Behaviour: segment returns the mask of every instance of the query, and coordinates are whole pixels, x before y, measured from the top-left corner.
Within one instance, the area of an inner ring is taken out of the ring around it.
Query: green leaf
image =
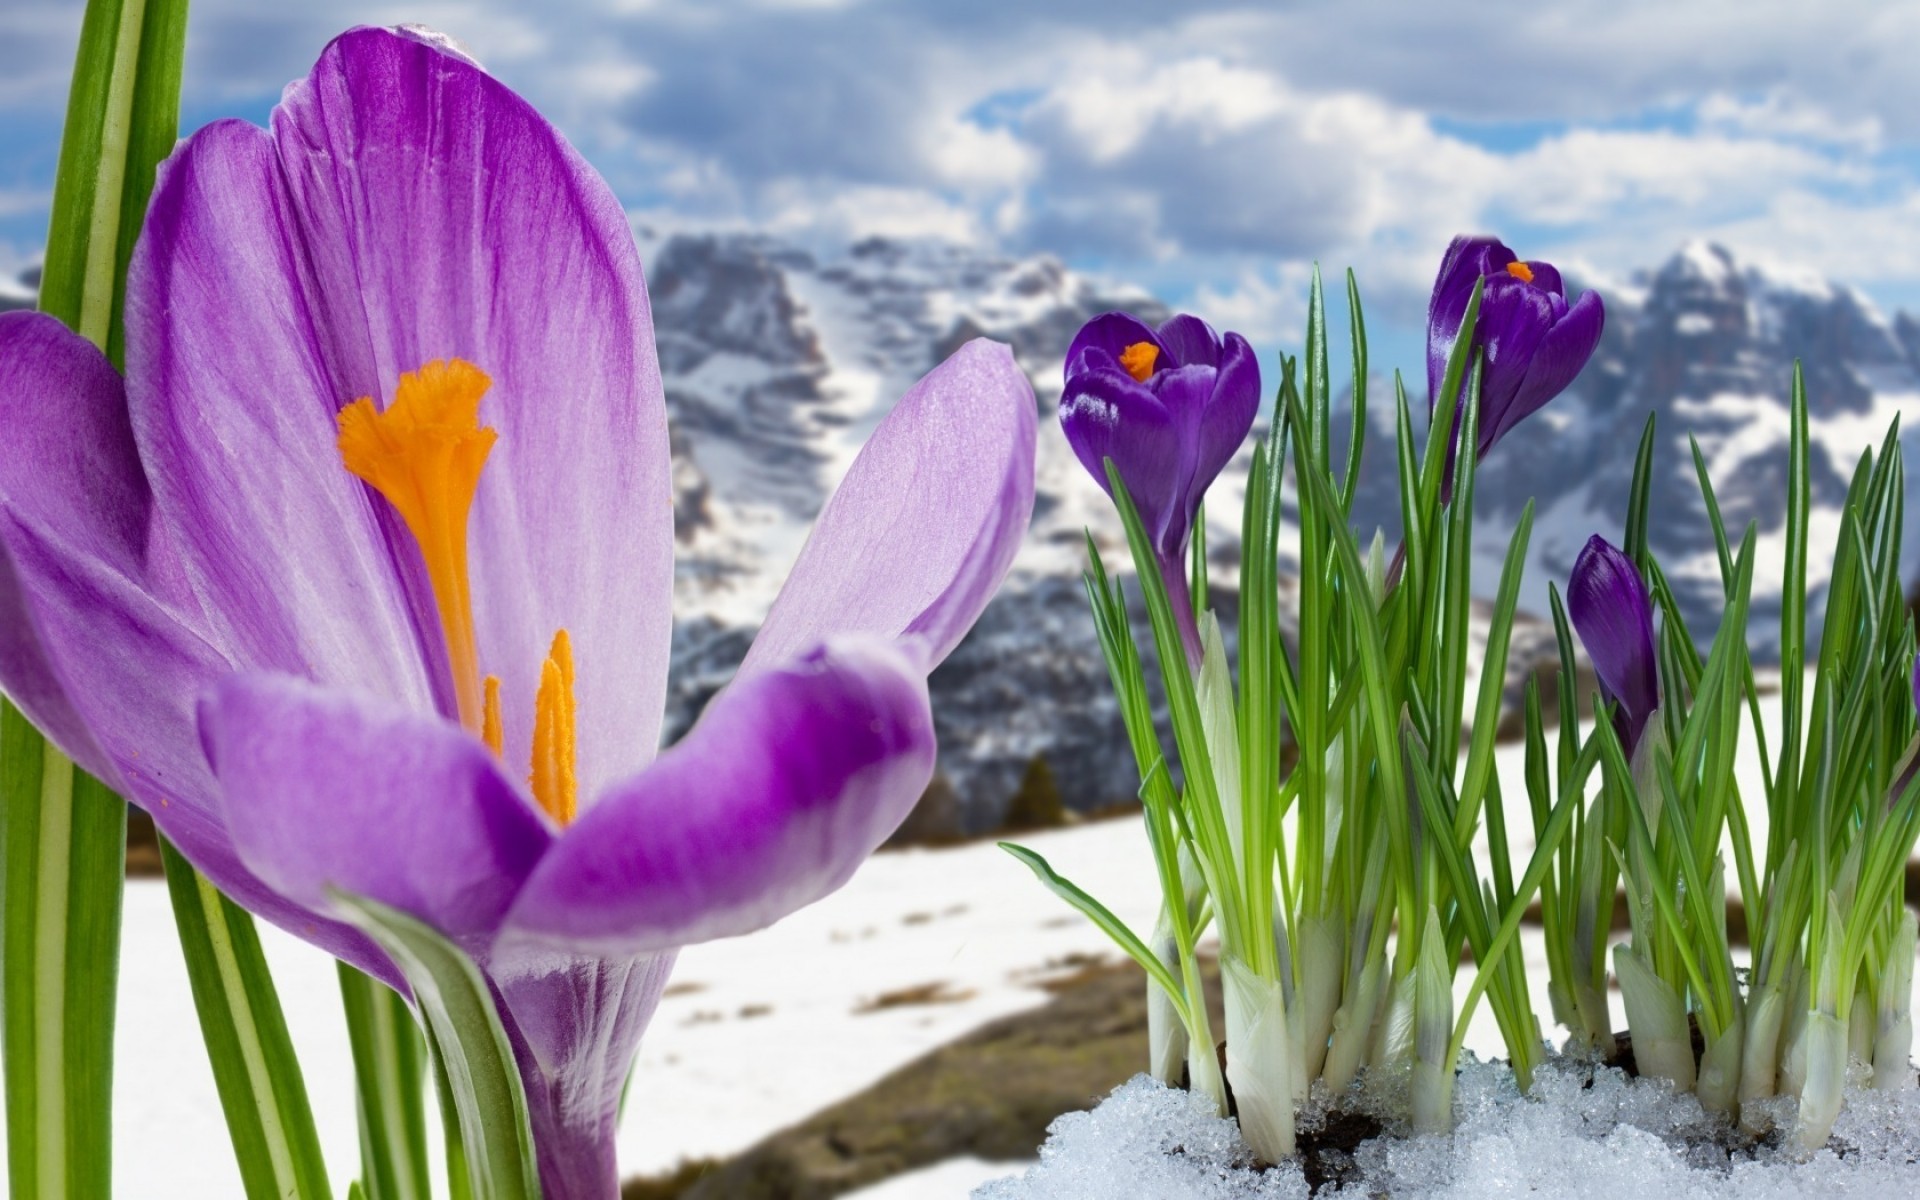
[[[1147,972],[1183,1010],[1186,1005],[1185,990],[1155,954],[1116,916],[1096,899],[1057,873],[1040,854],[1014,843],[1000,842],[999,847],[1027,866],[1046,887],[1088,918]],[[1175,896],[1174,903],[1184,902]]]
[[[186,0],[89,0],[82,26],[56,177],[39,305],[106,351],[117,366],[121,360],[120,304],[126,270],[160,161],[170,153],[178,135],[178,114],[187,12]]]
[[[112,1053],[125,854],[126,805],[47,742],[12,704],[0,699],[0,841],[4,841],[4,914],[0,914],[0,942],[4,948],[3,1011],[9,1184],[13,1197],[104,1198],[111,1194],[111,1109]]]
[[[425,1044],[404,998],[385,985],[343,962],[337,966],[355,1068],[360,1141],[367,1200],[428,1200],[430,1194],[425,1115]]]
[[[372,900],[335,891],[331,896],[346,920],[374,940],[392,958],[411,987],[448,1103],[457,1120],[458,1140],[449,1139],[450,1167],[457,1181],[463,1173],[474,1200],[531,1200],[541,1192],[525,1094],[517,1066],[488,986],[471,959],[441,935],[413,917]],[[454,1169],[464,1159],[465,1172]]]
[[[200,1024],[247,1196],[252,1200],[283,1200],[294,1197],[325,1200],[331,1193],[301,1071],[251,916],[215,889],[163,838],[161,849],[173,909]]]
[[[10,1194],[22,1197],[107,1197],[111,1191],[111,1059],[124,866],[126,806],[47,743],[10,704],[0,701],[0,857],[5,873],[5,915],[0,924],[8,1152]],[[39,305],[119,360],[119,296],[157,164],[175,143],[185,24],[185,0],[92,0],[83,19],[57,173]]]

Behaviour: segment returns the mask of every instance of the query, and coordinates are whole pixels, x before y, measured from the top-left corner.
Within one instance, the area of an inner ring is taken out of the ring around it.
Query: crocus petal
[[[1153,345],[1164,357],[1170,349],[1162,342],[1158,332],[1130,314],[1115,311],[1095,316],[1081,328],[1070,344],[1065,361],[1069,379],[1077,370],[1088,350],[1100,350],[1116,363],[1127,347],[1144,342]]]
[[[153,520],[151,495],[135,449],[120,379],[97,349],[48,316],[24,313],[0,315],[0,425],[9,431],[0,460],[0,685],[68,756],[150,812],[162,832],[218,887],[244,907],[394,984],[400,983],[383,955],[359,933],[286,901],[240,865],[213,800],[214,786],[195,732],[194,698],[231,666],[198,630],[198,615],[165,528]]]
[[[1078,459],[1102,489],[1112,493],[1104,463],[1111,457],[1126,484],[1146,529],[1157,546],[1182,538],[1186,527],[1182,504],[1193,477],[1190,468],[1191,428],[1168,405],[1160,396],[1171,389],[1173,398],[1190,402],[1193,389],[1212,385],[1199,379],[1212,373],[1201,367],[1184,372],[1162,372],[1159,393],[1120,371],[1085,371],[1070,378],[1059,404],[1061,427]]]
[[[1531,260],[1525,264],[1532,275],[1532,285],[1542,290],[1564,298],[1565,290],[1562,276],[1556,267],[1543,261]]]
[[[1157,332],[1159,341],[1173,360],[1172,365],[1195,365],[1219,367],[1225,349],[1220,336],[1206,321],[1190,314],[1178,314],[1160,326]],[[1239,336],[1230,334],[1229,338]]]
[[[549,825],[503,774],[498,761],[480,741],[442,720],[278,674],[230,675],[201,706],[201,727],[209,760],[220,785],[227,825],[245,863],[279,892],[318,911],[327,908],[330,886],[410,912],[475,952],[489,942],[519,886],[553,840]]]
[[[484,669],[502,679],[505,743],[515,762],[531,744],[533,703],[548,645],[557,628],[569,629],[577,665],[578,773],[583,793],[639,769],[654,753],[664,704],[671,615],[672,501],[664,398],[640,262],[625,212],[603,180],[530,105],[470,62],[416,37],[360,28],[330,44],[307,79],[292,86],[273,120],[273,137],[309,262],[318,327],[343,331],[324,351],[348,387],[324,397],[329,407],[361,395],[388,396],[398,376],[434,359],[457,356],[476,364],[493,379],[480,414],[499,434],[475,501],[470,539],[476,633]],[[415,552],[403,538],[400,557],[411,568]]]
[[[1568,589],[1568,614],[1589,655],[1606,697],[1620,702],[1623,739],[1630,753],[1647,719],[1659,703],[1658,680],[1649,597],[1637,567],[1630,558],[1597,535],[1591,538],[1575,562]]]
[[[1456,236],[1450,243],[1443,257],[1430,300],[1428,320],[1428,394],[1430,411],[1436,405],[1444,378],[1447,363],[1476,283],[1492,272],[1502,270],[1517,257],[1504,244],[1492,238]]]
[[[1551,327],[1539,341],[1515,396],[1494,434],[1496,440],[1569,386],[1591,358],[1599,343],[1604,327],[1604,307],[1599,293],[1590,291],[1585,293]]]
[[[1206,489],[1244,444],[1258,412],[1261,399],[1261,382],[1257,358],[1245,337],[1231,332],[1225,338],[1219,358],[1217,375],[1208,398],[1199,413],[1195,434],[1195,475],[1189,491],[1188,504],[1198,505]]]
[[[503,955],[524,955],[514,941],[534,940],[612,959],[755,930],[837,889],[906,816],[932,776],[934,740],[922,666],[881,638],[847,638],[737,680],[715,698],[693,730],[637,777],[613,788],[568,828],[529,880],[509,918]]]
[[[1521,387],[1529,367],[1554,322],[1556,298],[1512,277],[1497,277],[1486,284],[1476,337],[1484,349],[1477,453],[1484,457],[1501,435],[1518,422],[1515,410],[1522,399]],[[1551,394],[1539,398],[1536,407],[1551,398]]]
[[[545,1198],[616,1196],[619,1182],[614,1142],[621,1100],[637,1047],[666,986],[675,957],[674,953],[616,959],[556,957],[535,974],[500,972],[496,962],[489,965],[502,1001],[502,1016],[524,1080]]]
[[[423,646],[422,621],[432,630],[431,606],[410,602],[394,571],[391,532],[378,521],[363,486],[341,466],[333,413],[341,403],[365,392],[330,343],[365,337],[365,323],[327,323],[313,305],[298,219],[285,199],[272,143],[263,130],[229,120],[201,129],[163,165],[127,280],[127,344],[130,417],[159,507],[206,614],[210,638],[235,662],[363,688],[428,709],[433,705]]]
[[[96,559],[78,555],[15,512],[0,504],[0,678],[17,704],[74,760],[148,812],[162,833],[220,890],[246,909],[394,986],[403,986],[387,958],[363,934],[290,901],[241,864],[215,800],[216,788],[194,732],[193,702],[204,682],[228,670],[222,657],[146,593]]]
[[[1005,346],[978,338],[962,347],[908,391],[873,433],[819,518],[741,667],[743,674],[784,663],[829,637],[846,634],[916,639],[928,671],[948,654],[965,634],[1003,579],[1029,523],[1033,501],[1036,404],[1030,385]]]
[[[0,427],[8,430],[8,444],[0,459],[0,546],[0,686],[42,730],[93,774],[111,778],[112,765],[72,703],[34,615],[34,593],[51,590],[54,604],[69,600],[59,580],[32,573],[38,566],[57,576],[85,569],[94,558],[110,565],[103,572],[124,578],[143,574],[151,500],[127,424],[123,383],[100,351],[54,318],[34,312],[0,313]]]

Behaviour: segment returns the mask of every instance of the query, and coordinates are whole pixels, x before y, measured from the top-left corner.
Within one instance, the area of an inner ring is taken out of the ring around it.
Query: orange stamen
[[[485,743],[497,758],[503,755],[503,734],[500,696],[501,686],[498,676],[490,674],[484,679],[484,691],[482,736]]]
[[[345,468],[379,492],[401,515],[418,545],[433,590],[444,637],[460,721],[469,730],[481,734],[485,721],[467,565],[467,520],[480,475],[498,434],[478,422],[478,406],[491,381],[477,366],[459,359],[431,361],[414,373],[401,375],[392,403],[378,411],[370,397],[359,398],[338,413],[338,446]]]
[[[1507,272],[1512,276],[1528,283],[1533,282],[1534,272],[1525,262],[1515,261],[1506,266]]]
[[[1153,374],[1159,353],[1159,348],[1149,342],[1139,342],[1126,347],[1119,356],[1119,362],[1137,382],[1146,382]]]
[[[547,659],[543,664],[537,695],[533,737],[531,785],[536,801],[563,827],[571,823],[577,812],[576,747],[574,673],[569,634],[563,628],[556,633]]]

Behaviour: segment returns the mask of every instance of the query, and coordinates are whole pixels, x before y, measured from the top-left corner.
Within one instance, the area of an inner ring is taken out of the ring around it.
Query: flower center
[[[478,407],[492,380],[474,364],[458,359],[431,361],[413,373],[402,375],[391,404],[381,411],[370,397],[361,397],[338,412],[338,448],[345,468],[380,493],[403,518],[421,553],[440,619],[460,724],[483,739],[496,755],[504,755],[499,678],[481,675],[473,619],[467,555],[468,520],[479,479],[498,434],[479,424]],[[531,784],[536,800],[560,825],[570,823],[577,809],[574,672],[569,635],[559,629],[543,666],[535,704]]]
[[[1506,269],[1508,274],[1524,282],[1529,283],[1533,282],[1534,272],[1525,262],[1517,261],[1507,264]]]
[[[1160,352],[1157,346],[1149,342],[1139,342],[1126,347],[1119,356],[1120,365],[1138,382],[1146,382],[1153,373]]]

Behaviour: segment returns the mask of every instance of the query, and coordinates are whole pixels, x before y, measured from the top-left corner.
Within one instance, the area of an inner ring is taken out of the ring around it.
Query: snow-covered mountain
[[[677,516],[676,636],[668,736],[690,725],[704,701],[729,678],[824,501],[870,431],[911,384],[965,340],[983,335],[1007,342],[1034,380],[1042,411],[1035,521],[1007,585],[973,633],[931,680],[941,752],[941,774],[916,823],[929,834],[979,827],[996,819],[1036,761],[1044,761],[1069,803],[1081,807],[1127,799],[1137,787],[1078,580],[1088,526],[1119,551],[1117,521],[1052,424],[1065,349],[1086,318],[1117,307],[1162,320],[1164,308],[1138,289],[1108,287],[1047,259],[1005,258],[944,246],[871,240],[824,259],[768,238],[739,235],[649,237],[642,235],[674,439]]]
[[[1146,293],[1072,272],[1050,258],[1009,258],[973,249],[872,239],[828,255],[749,233],[661,234],[641,230],[673,433],[677,534],[676,625],[668,736],[682,732],[733,671],[820,507],[871,429],[914,381],[964,340],[983,334],[1009,343],[1035,383],[1041,421],[1035,524],[1004,590],[933,680],[941,773],[915,821],[923,832],[977,830],[996,822],[1037,761],[1045,764],[1068,806],[1085,808],[1127,800],[1138,785],[1078,583],[1086,528],[1123,564],[1117,517],[1066,447],[1054,421],[1063,352],[1085,318],[1118,307],[1158,321],[1166,309]],[[1885,318],[1856,290],[1765,270],[1698,243],[1625,289],[1609,289],[1607,334],[1594,361],[1575,387],[1504,440],[1479,474],[1481,591],[1491,593],[1511,525],[1528,497],[1539,498],[1522,607],[1545,614],[1547,580],[1562,581],[1590,533],[1619,538],[1635,450],[1647,411],[1659,414],[1652,540],[1703,642],[1719,614],[1719,576],[1686,437],[1697,436],[1731,530],[1755,520],[1761,543],[1754,584],[1756,651],[1772,649],[1783,556],[1788,385],[1794,355],[1806,364],[1814,444],[1812,583],[1821,590],[1851,468],[1901,411],[1920,415],[1920,321]],[[1379,403],[1356,515],[1362,534],[1398,528],[1389,414]],[[1212,539],[1222,607],[1232,607],[1246,455],[1216,485]],[[1551,653],[1551,632],[1535,621],[1516,631],[1513,675]],[[30,282],[0,289],[0,308],[31,294]],[[1920,536],[1909,522],[1908,568],[1920,557]]]

